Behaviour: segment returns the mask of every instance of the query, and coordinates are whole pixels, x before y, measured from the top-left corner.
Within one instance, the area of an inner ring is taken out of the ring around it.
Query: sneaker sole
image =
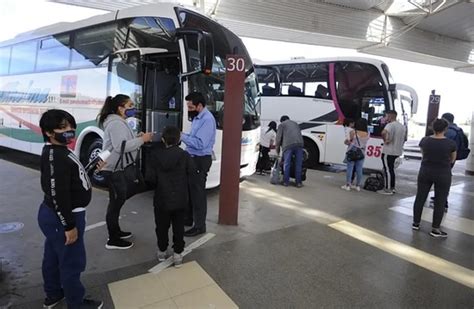
[[[43,304],[43,308],[50,309],[54,308],[55,307],[61,302],[65,299],[64,296],[63,298],[54,303],[55,304],[47,305]]]
[[[434,237],[435,238],[447,238],[447,235],[433,234],[435,233],[430,232],[430,236]]]
[[[119,238],[123,240],[128,239],[133,237],[133,234],[128,235],[130,236],[124,236]]]
[[[416,230],[416,231],[420,230],[420,227],[413,227],[412,225],[412,230]]]
[[[110,245],[106,244],[105,247],[106,249],[113,250],[124,250],[132,248],[134,244],[132,243],[130,246],[124,247]]]

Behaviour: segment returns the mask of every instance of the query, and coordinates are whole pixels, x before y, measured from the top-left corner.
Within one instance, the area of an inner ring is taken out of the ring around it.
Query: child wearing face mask
[[[153,133],[141,133],[137,136],[125,119],[130,117],[134,117],[137,111],[132,100],[128,95],[118,94],[114,97],[108,96],[98,116],[98,126],[104,130],[103,150],[107,150],[111,153],[107,160],[106,165],[102,168],[102,173],[106,180],[109,188],[109,203],[107,208],[106,219],[107,227],[109,236],[105,246],[108,249],[130,249],[134,243],[128,240],[133,236],[131,232],[124,231],[120,228],[119,221],[120,211],[127,198],[122,186],[115,184],[111,176],[115,169],[121,154],[121,146],[125,140],[124,157],[124,161],[125,165],[131,164],[130,158],[135,158],[140,147],[145,143],[152,141]]]
[[[44,193],[44,200],[41,205],[38,215],[38,222],[41,230],[46,237],[42,267],[45,295],[44,308],[52,308],[65,298],[68,308],[101,308],[103,302],[84,298],[85,290],[80,280],[81,273],[85,270],[86,262],[86,255],[83,236],[85,228],[85,209],[91,199],[91,183],[83,166],[73,152],[66,146],[74,141],[75,135],[76,123],[72,115],[62,110],[52,109],[44,113],[40,120],[40,125],[45,142],[41,157],[41,186]]]

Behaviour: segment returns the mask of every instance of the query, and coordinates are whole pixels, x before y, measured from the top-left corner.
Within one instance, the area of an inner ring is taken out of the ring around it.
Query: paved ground
[[[371,192],[345,192],[340,189],[344,176],[340,169],[308,172],[308,178],[303,189],[269,185],[267,177],[254,176],[241,183],[239,227],[217,226],[218,190],[208,192],[209,209],[208,232],[215,233],[215,237],[185,257],[186,262],[195,261],[240,308],[368,307],[373,308],[474,308],[474,302],[472,294],[474,261],[473,256],[474,178],[463,175],[462,164],[456,165],[449,212],[444,222],[449,236],[446,240],[433,239],[428,235],[430,222],[423,222],[421,232],[411,231],[411,207],[416,188],[416,177],[419,161],[405,161],[399,170],[398,185],[399,193],[393,196],[381,196]],[[2,264],[0,283],[0,307],[27,308],[39,308],[43,297],[41,285],[41,259],[43,239],[36,222],[37,209],[42,196],[39,186],[39,177],[36,158],[0,148],[0,201],[0,223],[19,222],[25,225],[20,231],[0,235],[0,257]],[[151,195],[147,193],[129,200],[122,212],[121,224],[136,235],[134,249],[123,251],[109,251],[105,249],[106,231],[103,224],[108,194],[96,188],[87,215],[88,224],[91,228],[86,234],[88,266],[83,278],[89,294],[104,299],[107,308],[113,308],[113,301],[108,287],[109,283],[141,275],[157,264],[155,257],[156,246],[151,207]],[[187,245],[195,240],[187,239]]]

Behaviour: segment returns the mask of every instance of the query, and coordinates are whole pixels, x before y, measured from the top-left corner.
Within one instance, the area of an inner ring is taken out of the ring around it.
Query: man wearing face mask
[[[190,133],[181,133],[181,140],[186,146],[186,150],[192,157],[196,168],[196,172],[192,177],[189,185],[190,201],[190,207],[186,224],[190,226],[192,220],[194,223],[193,227],[185,232],[185,236],[192,237],[206,232],[207,198],[205,189],[206,187],[207,176],[212,163],[212,159],[213,147],[215,142],[216,128],[215,118],[206,107],[206,102],[204,96],[198,92],[193,92],[184,97],[187,102],[189,120],[192,121],[191,129]]]
[[[42,272],[46,297],[43,304],[45,308],[52,308],[65,298],[68,308],[101,308],[103,302],[84,298],[85,290],[80,280],[81,273],[85,270],[86,262],[86,255],[84,243],[85,219],[85,209],[91,199],[91,184],[86,172],[79,160],[66,146],[74,142],[76,123],[72,115],[62,110],[52,109],[43,114],[40,121],[40,125],[45,142],[41,157],[41,186],[44,193],[44,198],[38,214],[38,222],[41,230],[46,238],[42,266]]]

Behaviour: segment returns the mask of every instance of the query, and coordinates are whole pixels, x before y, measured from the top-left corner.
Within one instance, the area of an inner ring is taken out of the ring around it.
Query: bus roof
[[[163,17],[176,18],[173,8],[181,6],[175,3],[159,3],[157,4],[152,4],[132,7],[104,14],[94,16],[89,18],[74,22],[63,22],[57,23],[19,34],[12,39],[6,41],[0,42],[0,47],[22,42],[38,38],[52,35],[66,32],[86,27],[119,19],[134,17]]]
[[[295,64],[303,64],[312,63],[325,62],[344,61],[359,62],[372,64],[377,66],[385,63],[378,59],[371,58],[365,57],[359,57],[343,56],[341,57],[327,57],[323,58],[299,59],[284,60],[268,61],[261,61],[254,58],[254,65],[265,65],[269,66],[272,65]]]

